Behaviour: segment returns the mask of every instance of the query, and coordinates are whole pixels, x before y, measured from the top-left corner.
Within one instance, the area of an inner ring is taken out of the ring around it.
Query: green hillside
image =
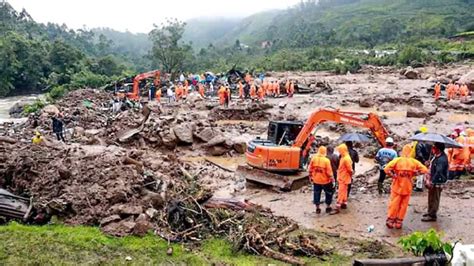
[[[31,16],[24,10],[19,12],[12,8],[8,2],[0,2],[0,96],[38,92],[50,91],[52,97],[60,97],[68,88],[93,87],[98,87],[108,82],[116,76],[120,76],[126,71],[131,71],[135,70],[131,54],[114,49],[114,43],[102,34],[96,34],[92,31],[84,29],[75,30],[69,29],[65,24],[61,25],[50,23],[44,24],[35,22]]]
[[[469,31],[474,29],[474,0],[333,0],[318,1],[305,1],[290,9],[257,14],[246,18],[230,32],[215,42],[231,44],[237,39],[241,41],[256,44],[264,40],[274,41],[279,47],[308,47],[319,44],[367,47],[371,47],[381,44],[410,40],[418,40],[424,38],[438,38],[447,37],[463,31]]]

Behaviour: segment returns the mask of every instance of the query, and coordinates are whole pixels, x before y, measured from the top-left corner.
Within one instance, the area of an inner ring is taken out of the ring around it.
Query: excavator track
[[[270,172],[247,165],[239,165],[236,171],[237,175],[244,178],[247,182],[266,185],[278,190],[283,191],[289,191],[296,190],[300,188],[309,183],[309,174],[305,171],[286,175],[274,173]]]

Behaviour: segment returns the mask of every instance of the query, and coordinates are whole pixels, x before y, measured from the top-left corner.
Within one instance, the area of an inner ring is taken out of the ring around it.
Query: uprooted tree
[[[185,30],[186,23],[175,19],[168,19],[167,21],[159,26],[154,24],[154,29],[149,33],[149,37],[153,44],[151,52],[153,64],[157,67],[161,67],[164,72],[174,74],[178,71],[183,70],[186,65],[186,60],[190,60],[192,57],[192,48],[190,44],[180,42]]]

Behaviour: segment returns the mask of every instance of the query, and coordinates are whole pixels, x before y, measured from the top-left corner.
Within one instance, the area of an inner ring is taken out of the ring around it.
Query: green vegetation
[[[0,96],[38,92],[48,89],[63,88],[97,87],[109,82],[129,69],[128,65],[123,62],[125,55],[118,56],[111,47],[110,41],[103,35],[96,36],[92,31],[82,30],[70,30],[65,25],[61,26],[49,23],[45,25],[36,23],[25,10],[17,12],[6,2],[1,2],[0,8]],[[57,95],[57,91],[62,89],[58,89],[52,94]]]
[[[222,71],[236,65],[244,68],[258,70],[330,70],[338,73],[355,72],[361,64],[416,66],[429,63],[445,63],[474,58],[474,40],[459,42],[446,39],[462,32],[474,30],[474,23],[470,23],[474,9],[474,0],[402,0],[398,1],[384,0],[329,0],[321,1],[307,0],[287,10],[261,13],[246,18],[221,38],[210,40],[214,45],[199,50],[198,55],[199,60],[193,68],[200,70],[207,69]],[[262,42],[267,42],[272,44],[262,48]],[[383,50],[395,52],[382,54]],[[249,45],[244,46],[236,43]]]
[[[442,234],[438,233],[433,229],[431,229],[426,232],[415,232],[409,235],[400,238],[399,242],[404,250],[410,252],[416,256],[421,256],[425,254],[425,252],[431,254],[435,254],[440,252],[444,252],[452,257],[453,253],[453,247],[450,243],[441,241]]]
[[[47,103],[45,101],[38,99],[33,102],[33,103],[25,105],[23,109],[23,114],[27,115],[25,114],[35,113],[40,110],[44,107],[45,107]]]
[[[103,235],[98,228],[80,226],[72,227],[60,225],[34,226],[27,226],[14,223],[0,227],[0,264],[21,265],[40,264],[57,265],[102,264],[112,265],[123,264],[143,265],[147,264],[178,264],[201,265],[220,264],[243,265],[265,265],[269,264],[284,265],[280,262],[258,256],[244,254],[233,251],[232,246],[229,242],[221,239],[212,239],[204,241],[199,247],[194,247],[177,244],[169,244],[160,238],[150,234],[144,237],[127,237],[119,238]],[[328,257],[326,261],[315,259],[305,260],[312,265],[349,265],[352,258],[337,256]],[[170,246],[174,253],[169,257],[166,252]],[[127,261],[128,256],[131,260]]]
[[[70,30],[66,25],[36,23],[25,10],[17,12],[6,2],[0,3],[0,96],[35,92],[52,91],[52,98],[59,97],[67,90],[84,87],[99,87],[113,80],[156,68],[168,72],[201,72],[205,71],[224,72],[235,66],[242,70],[269,71],[302,70],[306,71],[327,70],[337,73],[355,72],[364,64],[407,66],[418,66],[432,63],[441,64],[474,58],[473,22],[474,0],[305,0],[293,7],[283,10],[275,10],[258,13],[242,19],[194,19],[185,23],[174,20],[154,28],[148,35],[118,32],[107,28]]]

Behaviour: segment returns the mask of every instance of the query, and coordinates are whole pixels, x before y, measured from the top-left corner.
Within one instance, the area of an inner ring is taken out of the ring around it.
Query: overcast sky
[[[175,17],[182,20],[198,17],[211,17],[215,16],[240,17],[271,9],[284,9],[297,3],[301,0],[7,0],[18,12],[24,7],[35,21],[44,23],[49,22],[64,24],[73,29],[82,28],[85,24],[86,28],[107,27],[122,31],[128,30],[132,32],[149,32],[154,23],[158,24],[168,17]]]

